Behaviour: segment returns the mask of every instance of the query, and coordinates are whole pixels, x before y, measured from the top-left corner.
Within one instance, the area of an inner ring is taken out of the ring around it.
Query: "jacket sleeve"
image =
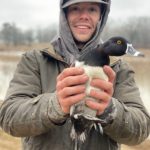
[[[51,129],[58,124],[62,124],[65,121],[66,117],[64,113],[62,111],[58,102],[55,92],[53,93],[42,93],[41,85],[41,81],[39,67],[35,53],[35,51],[31,51],[33,52],[27,52],[22,58],[20,62],[17,66],[14,76],[11,82],[10,81],[10,86],[7,92],[5,101],[4,102],[0,109],[0,125],[3,129],[6,132],[14,136],[24,137],[25,136],[33,136],[41,134]]]
[[[120,64],[115,66],[114,69],[115,70],[117,74],[114,95],[112,99],[112,102],[115,107],[115,110],[113,122],[109,125],[107,125],[104,129],[105,133],[114,140],[120,143],[129,145],[133,145],[141,143],[144,140],[148,137],[150,130],[150,117],[145,108],[140,97],[140,94],[135,82],[134,77],[134,71],[125,63],[121,61]]]

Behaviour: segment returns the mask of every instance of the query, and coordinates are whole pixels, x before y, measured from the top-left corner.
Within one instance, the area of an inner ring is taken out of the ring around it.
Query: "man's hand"
[[[108,77],[108,81],[107,81],[100,79],[93,79],[91,82],[91,86],[95,87],[100,89],[100,91],[96,90],[91,90],[90,95],[88,95],[96,99],[97,100],[96,102],[92,101],[89,100],[91,99],[87,99],[86,101],[86,105],[92,109],[97,110],[97,115],[99,115],[103,113],[108,106],[111,100],[114,90],[113,85],[116,75],[114,71],[113,71],[111,67],[107,66],[104,66],[103,69],[105,73]]]
[[[74,104],[80,101],[86,96],[85,89],[86,89],[85,85],[86,81],[87,83],[88,77],[84,72],[84,69],[77,67],[73,67],[65,69],[58,75],[57,79],[56,90],[56,91],[59,102],[64,113],[69,114],[70,110],[70,107]]]

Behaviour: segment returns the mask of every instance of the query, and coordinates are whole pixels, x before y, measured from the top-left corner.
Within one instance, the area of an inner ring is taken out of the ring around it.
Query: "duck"
[[[108,40],[101,44],[96,48],[86,52],[81,55],[75,62],[74,66],[77,67],[82,67],[85,71],[89,78],[89,80],[86,84],[86,90],[87,98],[89,94],[91,89],[95,88],[90,86],[90,81],[91,83],[92,78],[100,78],[105,80],[109,80],[107,76],[104,72],[102,67],[105,65],[110,65],[110,56],[122,56],[127,54],[128,55],[136,57],[144,57],[143,53],[135,49],[129,41],[125,38],[120,36],[115,36],[117,37],[112,37],[108,39]],[[108,122],[104,119],[104,121],[96,116],[96,111],[89,108],[85,105],[85,100],[83,100],[78,103],[72,106],[70,110],[70,116],[72,124],[71,133],[70,132],[71,139],[75,141],[75,150],[76,150],[80,149],[81,145],[85,142],[88,135],[88,134],[93,127],[102,134],[103,134],[103,130],[102,125],[104,125]],[[94,99],[90,97],[91,100],[95,101]]]

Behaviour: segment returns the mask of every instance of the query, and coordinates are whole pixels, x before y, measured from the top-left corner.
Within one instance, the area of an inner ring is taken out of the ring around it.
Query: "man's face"
[[[100,12],[100,8],[98,3],[91,3],[87,2],[85,3],[79,3],[72,5],[68,7],[67,15],[67,19],[72,33],[76,41],[80,43],[84,43],[90,40],[96,29],[98,21],[99,21],[101,16]]]

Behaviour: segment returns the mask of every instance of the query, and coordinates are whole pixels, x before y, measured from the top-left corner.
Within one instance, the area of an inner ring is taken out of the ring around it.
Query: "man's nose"
[[[90,16],[88,11],[83,9],[83,10],[80,11],[80,19],[89,19]]]

